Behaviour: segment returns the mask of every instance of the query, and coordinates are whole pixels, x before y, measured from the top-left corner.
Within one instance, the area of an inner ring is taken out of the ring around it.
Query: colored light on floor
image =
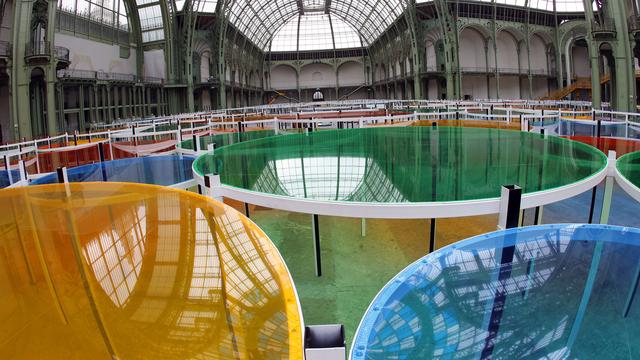
[[[351,353],[353,359],[373,359],[490,358],[553,358],[634,359],[640,357],[640,343],[634,335],[640,333],[640,301],[634,294],[640,274],[640,229],[584,225],[551,225],[518,229],[478,236],[435,252],[412,264],[387,284],[372,303],[359,328]]]
[[[397,127],[314,132],[308,135],[292,135],[262,139],[221,148],[212,155],[206,155],[197,159],[194,167],[199,174],[218,173],[225,185],[263,193],[308,199],[332,201],[394,203],[474,200],[499,197],[501,185],[518,184],[528,193],[552,189],[574,183],[590,177],[606,167],[606,155],[584,144],[554,137],[543,137],[535,134],[503,130],[442,127]]]
[[[193,194],[151,186],[116,183],[76,183],[22,188],[0,191],[0,201],[6,208],[0,215],[0,350],[3,358],[115,358],[124,359],[147,358],[180,359],[190,358],[213,359],[302,359],[302,327],[298,299],[288,271],[275,247],[264,233],[249,220],[230,208]]]

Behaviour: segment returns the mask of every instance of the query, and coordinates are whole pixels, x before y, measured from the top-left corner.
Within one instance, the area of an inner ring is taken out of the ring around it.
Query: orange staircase
[[[541,98],[541,100],[561,100],[578,90],[591,90],[591,80],[584,80],[582,79],[577,81],[566,87],[557,90],[545,97]]]
[[[561,100],[565,98],[576,91],[581,90],[592,90],[591,78],[577,78],[571,85],[557,90],[553,92],[547,96],[540,99],[541,100]],[[600,84],[607,84],[611,79],[611,74],[607,74],[602,76],[600,80]],[[637,79],[640,78],[640,71],[637,70],[635,75]]]

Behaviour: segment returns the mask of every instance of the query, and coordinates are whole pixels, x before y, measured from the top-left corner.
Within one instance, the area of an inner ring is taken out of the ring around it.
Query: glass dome
[[[370,45],[399,18],[406,8],[407,2],[403,0],[335,0],[331,1],[323,0],[237,0],[230,4],[225,11],[230,22],[261,49],[276,51],[292,51],[300,46],[300,50],[312,50],[353,47]],[[301,44],[297,43],[295,34],[300,24]],[[331,44],[332,40],[330,33],[332,27],[335,45]],[[357,28],[358,38],[354,35]],[[307,36],[303,31],[311,32]]]
[[[293,18],[280,29],[273,38],[271,45],[271,51],[275,52],[290,51],[306,51],[336,49],[355,48],[362,47],[362,42],[360,37],[356,30],[338,17],[322,13],[313,13],[313,14],[301,15]]]

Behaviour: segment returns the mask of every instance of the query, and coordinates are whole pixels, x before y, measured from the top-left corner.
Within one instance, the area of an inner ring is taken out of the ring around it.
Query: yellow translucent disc
[[[252,222],[231,208],[197,195],[153,186],[112,183],[80,183],[0,190],[0,358],[5,359],[144,359],[302,359],[302,324],[297,296],[289,273],[277,250],[265,234]]]

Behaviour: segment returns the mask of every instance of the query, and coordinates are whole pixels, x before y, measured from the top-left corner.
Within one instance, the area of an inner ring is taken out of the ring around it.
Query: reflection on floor
[[[429,232],[429,220],[366,220],[366,237],[361,236],[361,219],[329,217],[320,217],[323,275],[320,279],[315,276],[313,246],[310,215],[250,207],[251,217],[267,234],[280,250],[294,279],[301,302],[305,324],[344,323],[349,346],[361,318],[378,291],[397,273],[428,252]],[[497,215],[457,219],[443,219],[437,221],[437,248],[477,235],[496,230]],[[543,223],[584,223],[588,222],[591,191],[561,202],[543,208]],[[615,186],[609,224],[614,225],[640,227],[640,205],[631,198],[620,188]],[[600,185],[598,190],[593,221],[599,221],[604,186]],[[534,211],[525,211],[525,225],[532,225]],[[244,210],[241,204],[228,202],[240,211]]]

